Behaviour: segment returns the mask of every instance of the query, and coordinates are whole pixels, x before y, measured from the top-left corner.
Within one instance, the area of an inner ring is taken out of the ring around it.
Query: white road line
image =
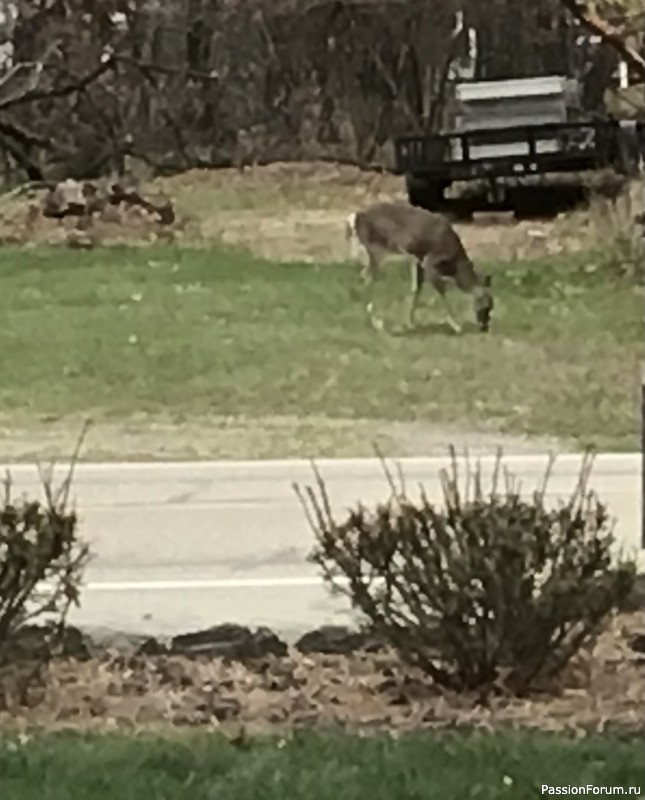
[[[311,468],[312,460],[318,468],[358,468],[379,465],[378,459],[371,457],[359,458],[324,458],[271,460],[167,461],[85,462],[77,463],[75,472],[136,471],[148,470],[158,472],[169,470],[185,472],[207,470],[225,471],[236,470],[246,470],[269,471],[273,470]],[[615,453],[597,453],[595,460],[598,465],[631,468],[641,463],[643,455],[639,452]],[[437,465],[443,466],[449,462],[449,455],[438,456],[388,457],[385,461],[411,467],[431,467]],[[545,466],[548,458],[548,452],[536,453],[510,453],[503,456],[503,463],[523,463],[526,467]],[[556,453],[556,464],[579,467],[583,453]],[[0,471],[8,469],[12,472],[30,472],[36,469],[35,463],[21,463],[0,464]],[[495,454],[478,456],[471,453],[470,460],[474,463],[479,460],[483,466],[494,464]],[[69,469],[69,461],[61,460],[54,463],[57,470]],[[40,462],[44,467],[49,464],[46,458]],[[458,452],[458,459],[463,460],[463,453]]]
[[[102,591],[111,592],[194,590],[204,589],[209,590],[229,589],[323,587],[324,583],[321,577],[309,577],[271,578],[247,578],[192,580],[124,581],[89,582],[82,587],[82,591],[98,592]],[[340,585],[347,585],[347,581],[340,578],[336,581]]]

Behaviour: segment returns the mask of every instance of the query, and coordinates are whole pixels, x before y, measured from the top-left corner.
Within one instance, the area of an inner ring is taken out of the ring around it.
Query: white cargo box
[[[458,84],[455,89],[459,112],[455,116],[455,130],[459,133],[487,129],[505,129],[513,127],[566,123],[571,117],[570,111],[579,106],[579,83],[558,75],[535,78],[469,82]],[[523,137],[516,142],[482,144],[470,148],[471,159],[479,159],[528,155],[528,144]],[[558,152],[558,142],[554,140],[540,140],[537,144],[537,153]],[[460,142],[454,141],[452,149],[452,158],[459,161],[462,157]]]
[[[568,79],[563,76],[547,76],[534,78],[467,82],[461,83],[456,86],[456,98],[458,102],[469,103],[479,101],[500,100],[511,98],[538,97],[544,95],[565,94],[567,87]]]

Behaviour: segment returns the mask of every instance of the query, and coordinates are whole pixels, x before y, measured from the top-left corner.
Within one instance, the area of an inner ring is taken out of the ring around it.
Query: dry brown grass
[[[324,163],[290,164],[279,163],[242,172],[236,170],[196,171],[155,182],[155,186],[176,199],[179,208],[188,215],[203,241],[215,240],[227,244],[242,246],[263,257],[275,260],[316,262],[342,262],[349,258],[343,223],[348,213],[381,201],[406,199],[403,178],[386,173],[365,172],[354,167]],[[521,260],[579,251],[597,245],[593,220],[603,206],[599,200],[590,211],[580,211],[552,221],[515,221],[511,214],[477,214],[473,223],[456,225],[467,249],[477,258],[501,260]],[[631,206],[626,212],[621,204],[617,222],[622,226],[633,227],[629,213],[638,211],[638,191],[635,185],[630,192]]]
[[[644,202],[644,192],[642,182],[633,182],[626,191],[612,202],[600,196],[595,196],[588,209],[577,211],[559,220],[554,232],[557,240],[567,243],[570,249],[597,251],[606,255],[604,266],[631,277],[642,275],[644,255],[642,225],[635,224],[635,218],[643,214]]]
[[[344,261],[347,257],[347,248],[344,238],[344,219],[350,211],[379,201],[405,197],[403,179],[386,173],[365,172],[350,166],[319,163],[307,164],[277,164],[240,171],[233,169],[213,171],[193,171],[184,175],[158,181],[159,185],[176,199],[179,208],[185,211],[199,228],[201,239],[246,247],[259,256],[274,260],[316,262]]]
[[[172,460],[270,458],[297,458],[311,456],[314,441],[316,457],[373,457],[375,444],[384,454],[396,453],[399,457],[445,455],[446,440],[458,447],[467,447],[474,456],[492,452],[503,441],[505,452],[519,454],[563,449],[571,443],[546,436],[502,435],[492,426],[490,431],[423,420],[415,421],[325,417],[320,415],[229,416],[202,414],[197,416],[136,413],[123,420],[102,420],[90,428],[83,450],[83,459],[89,461]],[[50,415],[37,419],[0,414],[0,449],[4,459],[10,462],[53,459],[68,452],[79,424],[78,416],[56,417]]]
[[[155,179],[145,190],[174,198],[179,216],[175,225],[165,229],[146,213],[136,209],[123,213],[113,212],[94,221],[90,234],[97,244],[110,245],[120,244],[145,245],[163,239],[193,246],[207,246],[211,243],[238,245],[270,260],[323,263],[346,261],[350,256],[344,236],[344,220],[348,213],[383,200],[405,200],[404,179],[385,172],[368,172],[349,165],[316,162],[308,163],[280,163],[247,169],[193,170],[177,176]],[[468,250],[477,258],[518,261],[607,246],[607,241],[619,239],[624,250],[626,240],[634,239],[633,216],[644,209],[641,183],[634,183],[627,196],[619,199],[615,206],[598,198],[590,209],[571,213],[552,221],[514,221],[511,215],[481,215],[472,223],[457,226]],[[0,239],[10,243],[64,243],[73,231],[74,220],[29,220],[36,197],[12,196],[0,198]]]

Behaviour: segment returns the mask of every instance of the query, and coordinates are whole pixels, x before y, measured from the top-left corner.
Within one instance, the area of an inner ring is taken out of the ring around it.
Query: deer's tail
[[[347,218],[345,224],[345,237],[348,242],[350,242],[355,239],[357,239],[356,226],[356,218],[357,216],[355,212],[352,212]]]
[[[345,238],[349,247],[350,256],[352,260],[361,259],[361,254],[363,246],[357,230],[357,213],[353,212],[347,217],[345,223]]]

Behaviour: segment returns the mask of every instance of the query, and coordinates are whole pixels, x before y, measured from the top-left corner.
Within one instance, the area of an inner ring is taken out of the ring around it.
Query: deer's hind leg
[[[376,330],[384,330],[384,321],[374,314],[373,289],[374,284],[383,255],[381,251],[371,247],[364,247],[368,258],[366,263],[361,271],[361,277],[365,285],[367,299],[366,310],[371,324]]]

